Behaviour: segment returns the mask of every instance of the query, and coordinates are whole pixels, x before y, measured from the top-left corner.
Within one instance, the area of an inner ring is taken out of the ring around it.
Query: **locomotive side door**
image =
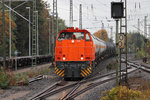
[[[93,45],[92,38],[91,38],[89,33],[85,33],[85,60],[91,61],[96,58],[95,57],[94,54],[95,56],[95,51],[93,47]]]

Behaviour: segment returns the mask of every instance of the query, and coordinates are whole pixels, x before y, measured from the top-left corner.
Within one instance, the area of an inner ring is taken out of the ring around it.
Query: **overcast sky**
[[[110,26],[113,26],[113,32],[115,32],[115,21],[111,18],[110,5],[112,1],[121,1],[119,0],[73,0],[73,18],[75,21],[73,22],[73,26],[75,27],[79,27],[79,4],[82,4],[83,8],[83,17],[82,15],[83,23],[83,28],[88,30],[92,33],[96,32],[97,31],[102,28],[102,24],[101,22],[105,23],[104,24],[105,29],[108,31],[110,37]],[[133,31],[137,31],[137,27],[138,17],[140,20],[140,28],[143,32],[144,29],[143,27],[144,25],[144,16],[148,16],[147,18],[148,22],[146,23],[150,24],[149,22],[150,20],[150,0],[127,0],[127,6],[128,12],[127,10],[128,26],[128,32]],[[57,0],[58,4],[58,16],[61,18],[65,20],[67,26],[68,25],[69,27],[69,16],[70,0]],[[44,0],[49,2],[51,6],[51,10],[52,8],[52,4],[53,0]],[[93,4],[93,8],[92,6]],[[110,20],[112,21],[109,21]]]

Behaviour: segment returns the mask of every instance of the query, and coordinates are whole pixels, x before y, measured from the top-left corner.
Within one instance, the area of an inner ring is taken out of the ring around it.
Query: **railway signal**
[[[124,44],[125,38],[124,34],[119,34],[119,39],[118,46],[121,50],[122,49],[124,48]]]
[[[122,18],[124,14],[123,9],[123,2],[112,2],[111,5],[111,17],[115,19]]]
[[[116,44],[118,44],[118,23],[119,19],[123,18],[124,14],[124,7],[123,2],[111,2],[111,17],[115,19],[116,21]],[[118,80],[118,63],[117,63],[116,67],[116,85],[119,85]],[[116,45],[116,52],[118,55],[119,50],[117,46],[119,45]],[[117,61],[118,62],[118,56],[116,56],[116,63]]]

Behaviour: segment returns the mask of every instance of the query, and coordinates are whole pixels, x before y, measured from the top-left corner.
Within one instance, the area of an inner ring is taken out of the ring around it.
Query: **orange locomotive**
[[[98,60],[105,58],[103,57],[109,56],[115,53],[114,45],[110,44],[112,43],[107,43],[99,39],[93,35],[91,34],[86,30],[79,30],[78,28],[74,29],[75,28],[69,28],[65,30],[63,30],[61,31],[58,36],[56,40],[55,55],[55,73],[62,77],[67,78],[80,78],[85,77],[89,75],[93,72],[93,70],[95,67],[95,62],[100,61]]]

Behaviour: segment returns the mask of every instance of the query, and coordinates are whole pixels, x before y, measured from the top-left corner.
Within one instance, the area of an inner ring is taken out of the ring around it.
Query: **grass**
[[[144,50],[140,50],[142,51],[138,51],[136,54],[136,58],[141,58],[145,57],[145,54],[148,58],[150,55],[150,53],[149,55],[146,51],[146,54]]]
[[[11,71],[7,71],[2,69],[0,71],[0,89],[7,89],[11,86],[16,86],[20,85],[18,86],[28,85],[29,79],[37,76],[40,75],[48,74],[51,70],[50,68],[44,68],[40,69],[37,69],[31,70],[27,72],[15,74]]]
[[[116,64],[117,64],[115,60],[114,62],[109,64],[109,66],[108,64],[106,68],[109,72],[109,70],[112,70],[116,68]]]
[[[9,76],[4,70],[0,70],[0,87],[1,89],[5,89],[9,88],[10,80]]]

